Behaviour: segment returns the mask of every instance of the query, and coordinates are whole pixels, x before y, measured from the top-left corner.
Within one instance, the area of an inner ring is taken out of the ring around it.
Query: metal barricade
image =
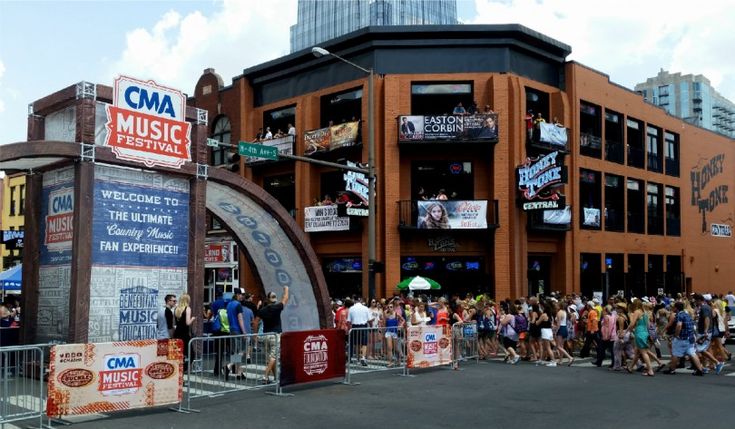
[[[0,348],[0,428],[8,423],[34,419],[38,419],[38,427],[52,427],[49,418],[44,423],[46,390],[46,351],[43,345],[31,345],[27,346],[13,346]]]
[[[185,412],[199,412],[191,407],[191,399],[203,397],[214,397],[233,392],[274,387],[276,394],[282,394],[279,383],[280,367],[280,335],[272,332],[267,334],[229,335],[218,335],[192,338],[188,346],[184,382],[184,396],[176,411]],[[266,369],[273,359],[272,373],[266,378]]]
[[[460,362],[467,361],[473,359],[477,362],[479,361],[479,345],[477,325],[476,322],[465,322],[461,323],[455,323],[452,327],[453,356],[454,366],[456,368]]]
[[[350,384],[352,375],[357,374],[406,368],[406,331],[404,327],[394,327],[390,328],[382,327],[365,327],[363,328],[352,328],[349,332],[347,338],[347,360],[344,383]]]

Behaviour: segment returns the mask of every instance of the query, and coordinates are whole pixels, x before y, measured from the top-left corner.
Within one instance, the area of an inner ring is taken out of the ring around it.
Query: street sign
[[[238,146],[238,151],[241,156],[255,157],[262,158],[270,160],[278,160],[279,153],[277,147],[266,146],[261,144],[246,143],[241,141]]]
[[[208,147],[218,147],[219,145],[219,141],[215,139],[211,138],[207,138],[206,142]]]

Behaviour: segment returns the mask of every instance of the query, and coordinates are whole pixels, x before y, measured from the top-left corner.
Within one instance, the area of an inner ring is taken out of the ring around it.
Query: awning
[[[19,291],[21,290],[22,272],[22,264],[20,264],[0,273],[0,289],[7,291],[13,291],[11,290]]]

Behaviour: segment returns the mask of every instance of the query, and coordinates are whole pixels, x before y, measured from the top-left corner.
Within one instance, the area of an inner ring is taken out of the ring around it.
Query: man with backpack
[[[217,298],[211,305],[212,317],[212,336],[217,337],[229,335],[230,331],[226,308],[230,300],[225,300],[222,293],[218,291]],[[214,376],[219,376],[222,369],[222,355],[228,352],[228,340],[215,338],[213,343],[215,356],[214,363]]]

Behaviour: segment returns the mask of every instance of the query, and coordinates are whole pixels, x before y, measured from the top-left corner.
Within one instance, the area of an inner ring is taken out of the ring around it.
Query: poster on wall
[[[305,155],[310,155],[316,152],[323,152],[338,149],[343,147],[352,146],[357,143],[360,126],[360,121],[354,121],[310,131],[304,132],[305,148],[306,146]]]
[[[37,325],[37,338],[39,342],[56,341],[66,341],[69,327],[69,295],[71,283],[71,274],[74,202],[74,168],[70,167],[44,173],[41,194],[39,248],[39,291]]]
[[[155,338],[157,310],[162,304],[166,294],[180,295],[186,291],[188,262],[189,184],[185,179],[157,173],[96,165],[95,170],[94,197],[94,212],[92,230],[92,273],[90,291],[89,342],[140,340]]]
[[[498,140],[498,117],[497,113],[485,114],[478,113],[473,115],[462,115],[400,116],[398,125],[399,135],[399,141],[446,140]]]
[[[183,395],[183,361],[182,340],[150,340],[129,342],[74,344],[55,345],[51,349],[48,384],[48,398],[45,411],[49,417],[60,417],[68,415],[82,415],[152,407],[179,403]]]
[[[417,229],[487,229],[487,201],[481,200],[429,200],[425,201],[418,201],[418,208]]]

